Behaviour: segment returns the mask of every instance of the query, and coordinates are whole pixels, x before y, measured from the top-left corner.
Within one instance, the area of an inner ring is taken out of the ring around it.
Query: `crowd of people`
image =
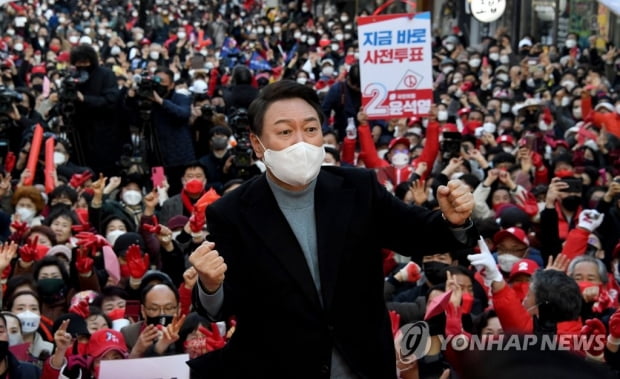
[[[219,320],[198,309],[197,271],[188,257],[210,237],[204,209],[267,169],[251,148],[248,109],[265,86],[288,79],[313,90],[321,101],[325,157],[322,165],[374,170],[378,183],[407,205],[438,210],[438,188],[455,179],[467,185],[476,202],[471,218],[482,239],[478,247],[404,258],[396,251],[383,249],[384,299],[391,316],[395,340],[399,342],[399,327],[425,319],[432,337],[461,335],[494,338],[503,334],[605,336],[605,344],[573,351],[572,359],[592,361],[611,373],[620,373],[620,314],[617,310],[620,276],[620,56],[613,45],[596,36],[586,38],[571,32],[563,46],[544,46],[533,36],[511,36],[501,29],[471,47],[464,32],[443,36],[433,33],[434,104],[429,116],[369,120],[362,106],[356,17],[370,14],[368,9],[356,15],[328,6],[295,1],[270,9],[258,2],[171,0],[110,2],[36,0],[6,3],[0,15],[0,153],[2,161],[0,184],[0,260],[3,311],[0,320],[0,375],[32,378],[97,377],[101,360],[150,357],[187,353],[192,359],[225,347],[237,329],[235,314]],[[402,356],[396,342],[398,375],[403,378],[465,377],[463,357],[433,345],[426,357],[414,360]],[[434,298],[450,291],[450,301],[433,317],[424,317]],[[411,245],[426,237],[410,230]]]

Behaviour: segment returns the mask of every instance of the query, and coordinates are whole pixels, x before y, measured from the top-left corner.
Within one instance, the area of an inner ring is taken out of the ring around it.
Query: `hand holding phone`
[[[153,185],[154,188],[158,188],[161,187],[165,179],[164,168],[161,166],[157,166],[152,168],[152,175],[151,177]]]

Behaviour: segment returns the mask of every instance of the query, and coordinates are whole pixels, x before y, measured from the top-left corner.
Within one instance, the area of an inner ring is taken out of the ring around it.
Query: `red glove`
[[[87,300],[83,298],[78,304],[74,305],[69,309],[69,313],[73,313],[78,315],[85,319],[89,317],[90,313],[89,304]]]
[[[139,246],[134,244],[128,248],[126,256],[127,266],[130,272],[130,277],[137,279],[142,278],[145,274],[149,267],[150,260],[148,254],[144,254],[144,257],[143,257]]]
[[[599,294],[599,295],[592,307],[593,312],[600,313],[601,313],[607,309],[611,306],[613,301],[609,295],[608,291],[602,290]]]
[[[92,267],[94,263],[93,259],[85,255],[80,254],[80,257],[77,258],[76,263],[76,268],[79,274],[88,274],[92,272]]]
[[[389,317],[390,317],[392,332],[394,338],[398,332],[400,328],[400,316],[396,311],[390,310],[389,313]]]
[[[82,187],[88,180],[92,178],[92,173],[89,171],[85,171],[81,174],[74,174],[71,178],[69,184],[72,187],[76,189]]]
[[[9,238],[10,241],[13,241],[17,243],[20,243],[26,233],[28,232],[29,228],[28,229],[28,224],[25,222],[13,221],[10,226],[14,231]]]
[[[517,196],[518,200],[517,203],[519,208],[523,210],[528,216],[533,217],[537,215],[539,211],[537,201],[535,196],[532,193],[528,192],[524,194],[520,194]]]
[[[19,248],[19,255],[22,261],[25,263],[33,262],[38,256],[37,252],[38,236],[36,236],[33,238],[28,240],[27,244],[24,245]]]
[[[190,223],[190,228],[193,233],[198,233],[202,231],[206,222],[205,212],[199,212],[195,209],[191,216],[189,221]]]
[[[2,272],[1,276],[0,277],[2,279],[8,279],[11,274],[12,270],[12,266],[9,264]]]
[[[616,345],[620,345],[620,308],[610,317],[609,322],[609,331],[608,342]]]
[[[599,338],[602,338],[603,341],[606,334],[606,329],[604,325],[601,320],[595,318],[587,320],[581,330],[581,334],[582,338],[586,338],[590,339],[591,343],[585,345],[588,346],[587,353],[595,357],[599,356],[604,353],[605,344],[599,344],[595,341]],[[589,336],[593,336],[595,338],[588,338]],[[601,335],[604,337],[596,337]]]
[[[15,166],[16,162],[16,158],[15,154],[11,151],[10,150],[7,154],[5,161],[4,168],[6,173],[11,173],[13,170]]]
[[[225,338],[220,335],[219,329],[216,323],[211,323],[211,332],[203,326],[201,324],[198,329],[200,332],[206,336],[207,347],[207,351],[213,351],[224,347],[226,344]]]
[[[536,152],[532,152],[532,153],[531,157],[532,163],[536,168],[538,168],[542,167],[544,163],[543,162],[542,155]]]
[[[446,336],[454,336],[458,335],[463,334],[462,323],[462,311],[460,307],[455,307],[452,303],[448,302],[445,308],[446,321],[445,332]]]
[[[77,239],[76,245],[88,252],[93,256],[103,247],[109,245],[108,241],[102,236],[89,232],[80,232],[75,236]]]
[[[142,229],[149,233],[156,234],[156,235],[160,234],[161,230],[161,227],[156,216],[153,216],[153,225],[147,224],[143,224],[141,225]]]

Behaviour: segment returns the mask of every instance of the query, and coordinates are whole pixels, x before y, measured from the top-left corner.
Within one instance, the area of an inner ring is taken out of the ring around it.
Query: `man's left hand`
[[[441,210],[446,220],[452,224],[457,226],[465,224],[468,219],[471,215],[474,207],[474,200],[473,195],[466,184],[459,180],[452,180],[448,182],[447,186],[439,186],[437,192],[437,199]]]
[[[156,91],[153,91],[153,95],[151,99],[154,103],[156,103],[160,105],[163,104],[163,98],[161,96],[160,97]]]

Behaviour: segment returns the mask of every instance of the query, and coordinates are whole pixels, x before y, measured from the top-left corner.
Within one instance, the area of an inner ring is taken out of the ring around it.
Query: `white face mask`
[[[488,122],[483,124],[483,128],[484,132],[493,134],[496,130],[496,126],[494,123]]]
[[[566,107],[566,106],[570,105],[572,99],[570,97],[566,96],[563,96],[561,100],[561,105],[562,107]]]
[[[22,332],[27,334],[35,332],[38,328],[40,323],[40,315],[34,313],[30,311],[27,311],[16,314],[19,319],[22,325]]]
[[[66,155],[60,152],[54,152],[53,158],[55,166],[56,165],[61,165],[65,163],[66,161]]]
[[[73,35],[69,37],[69,42],[72,44],[77,44],[79,40],[79,36],[78,36]]]
[[[279,34],[281,31],[281,27],[277,26],[274,26],[273,31],[275,34]]]
[[[481,63],[481,59],[477,58],[474,58],[469,60],[469,65],[474,68],[475,68],[479,67]]]
[[[119,230],[112,230],[106,234],[106,240],[113,246],[118,237],[126,233],[125,231]]]
[[[504,82],[508,82],[509,80],[509,78],[508,74],[502,73],[501,74],[497,74],[496,77],[499,81],[500,80]]]
[[[577,44],[576,40],[572,39],[568,39],[567,41],[566,39],[566,47],[570,49],[576,46]]]
[[[450,52],[452,52],[454,50],[455,46],[454,44],[445,44],[445,48]]]
[[[149,53],[149,57],[153,60],[158,60],[160,55],[158,51],[152,51]]]
[[[304,85],[307,83],[307,78],[303,77],[299,77],[296,79],[297,83]]]
[[[140,203],[142,199],[142,195],[139,191],[135,190],[128,190],[123,193],[122,198],[123,202],[130,206],[134,206],[139,204]]]
[[[332,44],[331,47],[332,51],[337,52],[339,49],[339,44]]]
[[[446,66],[442,68],[442,72],[445,74],[448,74],[454,70],[455,69],[451,66]]]
[[[180,39],[185,39],[186,37],[186,33],[184,32],[179,32],[178,34],[177,32],[177,37]]]
[[[181,233],[181,231],[173,231],[171,237],[173,240],[177,240],[176,239]]]
[[[114,56],[119,55],[121,52],[121,48],[118,46],[113,46],[110,51],[110,54]]]
[[[322,69],[322,74],[326,76],[332,76],[334,72],[334,68],[331,66],[327,66]]]
[[[325,151],[323,147],[316,146],[305,142],[299,142],[282,150],[276,151],[267,148],[260,142],[264,149],[264,162],[274,176],[280,180],[292,186],[305,186],[317,177],[325,156]]]
[[[440,121],[446,121],[448,118],[448,111],[446,110],[439,110],[437,113],[437,120]]]
[[[514,264],[522,259],[511,254],[500,254],[497,256],[498,264],[503,272],[509,273],[511,270]]]
[[[539,120],[538,127],[539,130],[542,131],[547,131],[549,129],[549,125],[544,121],[543,120]]]
[[[504,146],[503,149],[503,151],[507,153],[512,154],[513,150],[513,148],[509,146]]]
[[[17,207],[15,211],[15,213],[19,216],[21,221],[24,222],[30,223],[34,217],[35,215],[35,211],[29,208],[21,207]]]
[[[391,158],[391,162],[394,166],[399,168],[402,167],[406,166],[409,162],[409,155],[403,152],[398,152],[394,154],[393,154]]]
[[[508,64],[510,61],[510,59],[508,55],[501,55],[500,58],[500,63],[504,64]]]
[[[500,56],[499,53],[490,53],[489,55],[489,59],[493,61],[495,61],[499,60]]]
[[[582,117],[582,112],[581,108],[573,108],[572,113],[573,117],[576,119],[581,119]]]
[[[23,340],[23,336],[19,333],[10,333],[9,332],[8,337],[9,346],[13,346],[22,344],[24,342]]]
[[[576,84],[574,81],[570,80],[566,80],[561,82],[561,85],[565,88],[570,92],[573,90],[576,85]]]
[[[509,113],[511,108],[509,103],[501,103],[501,113]]]

